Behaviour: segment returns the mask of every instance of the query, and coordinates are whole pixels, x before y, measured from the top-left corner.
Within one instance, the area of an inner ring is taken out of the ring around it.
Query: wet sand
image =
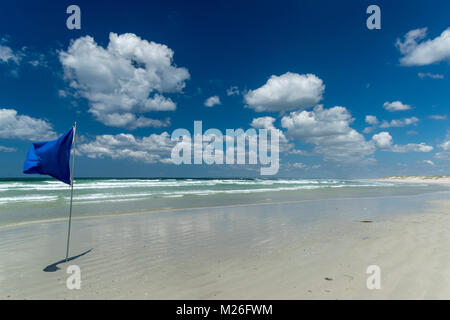
[[[0,228],[0,299],[384,299],[450,299],[450,276],[447,271],[450,266],[450,203],[448,193],[408,197],[328,200],[194,209],[73,219],[70,257],[86,253],[66,263],[54,264],[64,258],[67,227],[67,221],[37,222]],[[66,283],[68,265],[78,265],[81,270],[81,290],[67,290]],[[366,285],[368,265],[378,265],[381,270],[381,290],[369,290]]]

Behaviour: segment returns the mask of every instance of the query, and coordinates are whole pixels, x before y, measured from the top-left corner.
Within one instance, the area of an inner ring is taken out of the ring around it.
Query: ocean
[[[313,179],[105,179],[80,178],[75,180],[73,210],[74,217],[95,216],[175,209],[224,206],[246,204],[299,201],[309,201],[325,199],[344,199],[371,197],[403,196],[436,192],[447,189],[434,185],[398,183],[367,180]],[[66,219],[70,197],[70,186],[44,177],[43,179],[0,179],[0,226],[36,221]]]

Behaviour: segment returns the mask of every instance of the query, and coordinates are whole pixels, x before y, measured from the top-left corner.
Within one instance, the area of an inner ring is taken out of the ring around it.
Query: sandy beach
[[[64,258],[67,227],[66,221],[34,222],[0,227],[0,299],[436,299],[450,299],[450,277],[447,271],[450,264],[450,202],[446,192],[415,196],[341,199],[229,206],[79,218],[73,219],[70,257],[85,254],[66,263],[54,264]],[[78,265],[81,270],[81,290],[66,289],[67,265]],[[367,275],[366,270],[369,265],[378,265],[381,270],[381,290],[369,290],[366,285]]]
[[[152,319],[160,310],[165,318],[221,317],[227,315],[289,318],[304,315],[303,305],[311,305],[317,316],[328,310],[334,319],[340,309],[316,307],[316,300],[450,300],[450,1],[178,1],[14,1],[3,1],[0,13],[0,154],[0,301],[12,305],[14,315],[21,300],[83,300],[110,300],[130,316],[135,306],[122,308],[116,300],[138,300]],[[343,314],[366,316],[341,303]],[[70,306],[56,315],[63,317],[74,312]],[[46,302],[45,316],[56,313]]]

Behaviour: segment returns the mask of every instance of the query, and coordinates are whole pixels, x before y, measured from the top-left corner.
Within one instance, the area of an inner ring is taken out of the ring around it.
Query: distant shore
[[[388,182],[395,182],[416,183],[439,184],[442,185],[450,185],[450,175],[429,175],[431,176],[423,175],[417,175],[413,176],[390,176],[374,179],[373,180]]]

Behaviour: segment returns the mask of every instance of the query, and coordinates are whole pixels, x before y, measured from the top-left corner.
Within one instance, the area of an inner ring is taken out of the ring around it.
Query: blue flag
[[[46,142],[34,143],[30,148],[24,164],[24,168],[23,172],[26,174],[42,174],[51,176],[67,184],[71,185],[70,172],[70,167],[69,163],[70,159],[70,154],[74,132],[73,128],[56,140]]]

